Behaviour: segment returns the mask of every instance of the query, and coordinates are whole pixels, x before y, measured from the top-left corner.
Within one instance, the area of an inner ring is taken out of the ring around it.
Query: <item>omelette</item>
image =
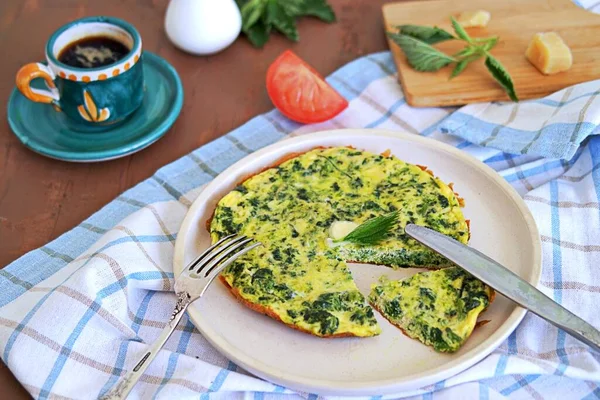
[[[454,352],[460,348],[469,337],[476,325],[479,314],[485,310],[492,301],[495,294],[493,290],[458,267],[452,267],[441,270],[422,272],[403,280],[393,281],[382,276],[379,283],[372,285],[369,301],[383,316],[409,336],[431,346],[438,352]]]
[[[372,153],[345,147],[315,149],[296,155],[243,181],[219,201],[208,226],[213,243],[231,233],[245,234],[264,244],[242,257],[221,273],[220,279],[242,303],[291,327],[321,337],[357,336],[366,337],[379,334],[380,330],[372,309],[357,288],[347,265],[348,261],[386,265],[394,268],[417,267],[437,269],[450,266],[450,262],[404,234],[404,226],[409,223],[430,227],[463,243],[468,242],[469,228],[461,210],[461,201],[449,186],[422,167],[406,163],[392,156]],[[397,223],[385,239],[375,245],[360,245],[349,243],[332,246],[328,234],[330,226],[336,221],[350,221],[357,224],[392,211],[398,211]]]

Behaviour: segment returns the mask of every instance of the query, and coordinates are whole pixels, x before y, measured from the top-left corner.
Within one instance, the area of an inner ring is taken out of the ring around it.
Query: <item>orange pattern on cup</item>
[[[113,77],[119,75],[119,69],[114,69],[112,73],[112,75]]]
[[[98,109],[93,99],[86,89],[84,91],[84,105],[79,105],[78,110],[81,117],[90,122],[102,122],[108,119],[110,115],[110,112],[108,108]]]

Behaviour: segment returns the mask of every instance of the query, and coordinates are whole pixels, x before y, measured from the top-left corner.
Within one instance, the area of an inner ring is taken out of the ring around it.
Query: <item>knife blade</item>
[[[531,311],[589,346],[600,353],[600,331],[588,323],[557,303],[530,284],[502,265],[480,252],[436,231],[413,224],[408,224],[405,228],[406,234],[436,252],[447,258],[452,262],[517,304]]]

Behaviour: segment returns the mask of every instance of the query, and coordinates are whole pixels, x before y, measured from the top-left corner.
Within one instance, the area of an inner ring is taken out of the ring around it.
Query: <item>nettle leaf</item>
[[[343,238],[335,241],[345,241],[362,245],[370,245],[375,244],[386,238],[391,230],[397,222],[398,212],[395,211],[390,213],[370,219],[364,222]]]
[[[471,57],[460,60],[456,65],[451,74],[449,79],[451,79],[457,76],[472,62],[481,57],[479,56],[474,56],[476,57]]]
[[[453,35],[446,31],[440,28],[436,27],[432,27],[413,25],[407,24],[409,25],[401,25],[397,27],[401,34],[407,35],[419,40],[428,44],[433,44],[438,43],[443,41],[455,39]]]
[[[485,61],[485,64],[488,70],[494,78],[505,90],[509,96],[512,101],[518,102],[519,100],[516,93],[512,79],[509,74],[499,61],[492,56],[488,54]]]
[[[489,51],[495,47],[498,42],[499,38],[497,37],[491,37],[493,38],[489,38],[488,40],[482,47],[484,51]]]
[[[481,51],[476,47],[474,46],[468,46],[453,55],[454,56],[452,57],[461,58],[472,56],[476,54]]]
[[[429,72],[436,71],[453,62],[458,61],[453,57],[445,54],[426,43],[407,35],[394,33],[388,33],[388,35],[394,42],[400,46],[407,58],[408,63],[417,71],[425,71]]]
[[[454,30],[457,36],[461,39],[469,43],[473,43],[471,38],[460,24],[454,17],[451,17],[451,22]]]
[[[267,5],[266,24],[271,25],[291,40],[295,41],[299,41],[299,35],[296,27],[295,18],[288,14],[278,0],[269,0]]]

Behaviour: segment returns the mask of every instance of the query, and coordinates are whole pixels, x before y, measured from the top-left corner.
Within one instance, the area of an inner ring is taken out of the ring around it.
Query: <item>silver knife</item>
[[[406,234],[445,257],[506,297],[523,307],[531,311],[589,346],[600,353],[600,331],[588,323],[549,298],[533,286],[497,262],[478,251],[467,246],[447,236],[430,229],[409,223],[405,228]]]

